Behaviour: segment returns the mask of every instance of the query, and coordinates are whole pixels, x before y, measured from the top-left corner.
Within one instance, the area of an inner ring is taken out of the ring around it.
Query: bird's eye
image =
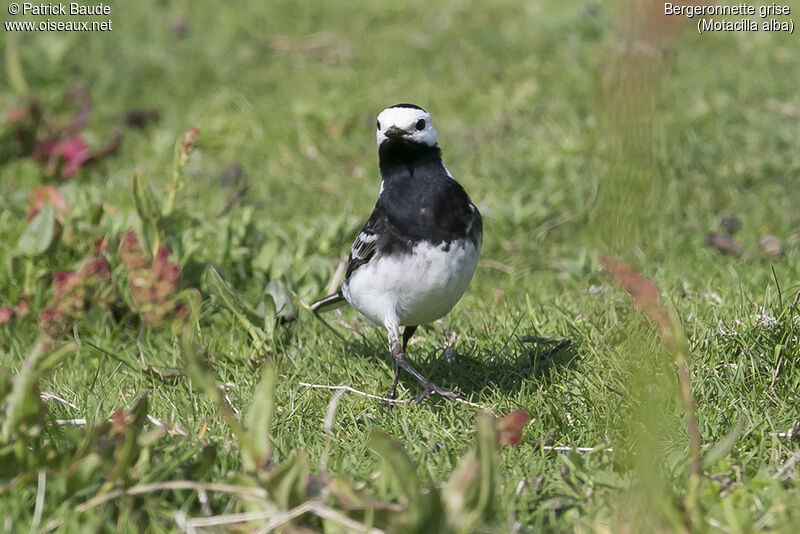
[[[420,131],[424,129],[426,125],[426,121],[423,119],[419,119],[421,120],[418,120],[415,126],[416,128],[416,130]]]
[[[378,130],[382,129],[381,128],[380,122],[378,120],[376,124]]]

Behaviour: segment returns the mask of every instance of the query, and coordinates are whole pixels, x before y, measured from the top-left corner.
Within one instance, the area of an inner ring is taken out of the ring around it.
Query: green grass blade
[[[270,434],[273,418],[276,371],[273,364],[265,364],[262,370],[261,379],[257,387],[246,416],[246,433],[253,446],[253,455],[243,454],[243,466],[250,471],[263,469],[271,456],[271,449]]]

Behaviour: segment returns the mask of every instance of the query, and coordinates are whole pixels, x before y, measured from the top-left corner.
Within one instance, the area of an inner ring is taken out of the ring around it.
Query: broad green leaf
[[[276,306],[274,300],[271,295],[265,293],[264,298],[257,308],[256,313],[262,317],[263,317],[263,329],[267,336],[273,337],[278,323]]]
[[[408,456],[402,445],[377,428],[373,428],[370,432],[368,442],[370,448],[381,458],[381,477],[395,492],[401,496],[403,502],[408,503],[410,508],[415,512],[420,488],[416,468]]]
[[[419,511],[416,523],[413,527],[413,532],[435,532],[441,534],[445,534],[451,531],[447,522],[447,518],[446,511],[442,502],[441,492],[438,488],[432,487],[427,492],[420,495],[419,504]]]
[[[208,266],[204,275],[204,281],[208,291],[222,302],[234,315],[245,328],[257,346],[263,346],[266,336],[263,330],[256,325],[261,321],[258,315],[243,304],[227,283],[223,280],[217,271],[213,266]]]
[[[342,508],[349,511],[360,510],[383,510],[400,511],[404,509],[397,504],[378,500],[356,489],[351,481],[340,477],[331,480],[326,487],[331,495]]]
[[[152,428],[144,431],[139,434],[137,442],[138,447],[144,450],[148,450],[167,434],[168,428],[164,425],[157,425]],[[141,464],[141,457],[139,462]]]
[[[94,478],[98,473],[106,468],[103,458],[96,452],[91,452],[81,458],[70,466],[65,473],[67,489],[71,494],[84,488],[91,483]]]
[[[460,460],[443,490],[443,503],[447,512],[449,524],[458,532],[464,532],[477,522],[480,512],[474,509],[474,504],[478,501],[479,487],[481,476],[481,465],[474,446]]]
[[[301,449],[295,449],[290,457],[282,463],[270,473],[264,484],[270,499],[283,509],[287,510],[296,506],[307,500],[307,484],[310,473],[308,453]]]
[[[156,201],[151,189],[144,182],[140,172],[136,171],[133,175],[132,180],[133,193],[138,214],[142,220],[151,223],[157,223],[160,219],[160,210],[158,209]]]
[[[471,532],[480,519],[490,517],[494,510],[497,490],[498,465],[497,442],[494,419],[490,414],[484,412],[478,415],[476,441],[472,448],[460,461],[443,491],[443,500],[448,513],[448,521],[452,529],[457,532]]]
[[[36,369],[36,365],[44,353],[44,340],[39,340],[33,347],[23,362],[18,373],[14,376],[12,390],[9,396],[5,414],[5,422],[3,426],[2,439],[3,443],[9,442],[13,435],[19,431],[23,420],[30,417],[36,417],[39,411],[40,401],[37,388],[38,376]]]
[[[18,244],[19,251],[28,255],[37,255],[46,251],[52,243],[56,234],[55,211],[52,205],[45,205],[28,224],[19,239]]]
[[[263,487],[260,480],[254,475],[248,474],[241,472],[237,472],[229,475],[226,482],[232,485],[251,490],[255,493],[266,492]],[[241,504],[243,511],[256,512],[262,511],[266,508],[274,508],[273,504],[269,502],[272,496],[267,495],[263,498],[256,495],[250,494],[241,500]]]
[[[198,455],[197,458],[188,465],[189,476],[194,479],[196,479],[208,473],[213,467],[217,457],[217,451],[216,447],[210,444],[206,444]]]
[[[273,237],[267,240],[261,247],[258,253],[253,260],[252,265],[253,269],[263,273],[270,273],[274,259],[282,249],[282,245],[279,240]]]
[[[741,435],[744,428],[745,422],[743,416],[740,417],[733,429],[706,453],[703,458],[703,467],[710,468],[718,461],[727,455],[733,447],[736,442]]]
[[[22,429],[24,420],[30,418],[38,418],[40,413],[40,400],[38,392],[38,383],[42,370],[41,362],[46,361],[49,367],[51,367],[78,348],[79,344],[75,342],[68,343],[49,353],[45,352],[45,341],[41,338],[35,344],[23,362],[18,373],[14,376],[12,388],[7,400],[5,419],[2,431],[2,439],[4,443],[9,441],[13,435]]]
[[[246,432],[253,447],[253,454],[243,454],[242,461],[246,470],[253,471],[263,469],[271,455],[270,433],[274,410],[274,395],[276,374],[274,365],[268,363],[263,367],[261,380],[258,386],[246,416]]]
[[[436,527],[436,521],[429,520],[437,513],[443,515],[438,491],[434,488],[420,496],[422,510],[418,517],[411,517],[406,506],[396,503],[377,499],[360,490],[356,489],[351,481],[343,478],[335,478],[326,485],[327,490],[337,506],[345,511],[349,516],[370,527],[374,527],[387,532],[403,533],[430,532],[445,533],[446,531]],[[334,521],[323,521],[324,533],[331,534],[348,533],[352,531]],[[428,511],[428,500],[433,504]]]
[[[275,306],[275,313],[278,318],[285,322],[291,321],[295,319],[297,315],[297,310],[286,286],[282,280],[278,279],[272,279],[266,287],[266,293],[271,296]]]
[[[88,428],[72,456],[71,464],[68,469],[71,469],[85,457],[94,452],[99,453],[104,460],[110,463],[113,458],[113,448],[109,447],[99,447],[100,440],[107,441],[111,428],[111,423],[106,419]],[[109,471],[111,466],[106,466],[105,471]]]

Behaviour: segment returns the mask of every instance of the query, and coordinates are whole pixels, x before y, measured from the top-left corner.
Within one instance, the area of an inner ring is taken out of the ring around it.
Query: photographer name
[[[90,16],[111,15],[111,6],[101,3],[94,5],[85,5],[73,2],[68,4],[60,3],[39,3],[39,4],[24,2],[22,5],[22,14],[39,15]]]

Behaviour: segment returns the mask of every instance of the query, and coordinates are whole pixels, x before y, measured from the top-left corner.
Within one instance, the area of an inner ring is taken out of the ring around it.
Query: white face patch
[[[438,142],[438,135],[431,121],[430,114],[424,110],[407,107],[392,107],[383,110],[378,116],[376,138],[378,147],[394,132],[410,141],[434,147]]]

